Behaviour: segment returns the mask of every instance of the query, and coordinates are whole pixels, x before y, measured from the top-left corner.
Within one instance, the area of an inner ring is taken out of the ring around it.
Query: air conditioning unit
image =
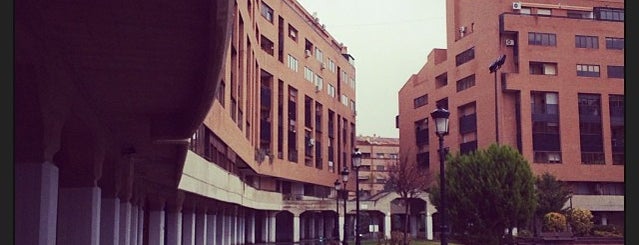
[[[315,92],[320,92],[322,88],[321,87],[319,84],[316,84],[315,87]]]
[[[521,8],[521,3],[519,2],[513,2],[512,4],[512,8],[515,10],[520,10]]]
[[[465,33],[466,31],[466,26],[462,26],[460,27],[459,28],[459,32],[461,33]]]
[[[320,66],[323,71],[326,67],[327,66],[323,63],[321,63]]]
[[[306,57],[310,57],[312,55],[311,50],[305,50],[305,53]]]
[[[315,145],[315,139],[311,138],[308,140],[308,146],[311,147]]]
[[[506,39],[505,42],[506,46],[514,46],[515,44],[515,40],[511,39]]]

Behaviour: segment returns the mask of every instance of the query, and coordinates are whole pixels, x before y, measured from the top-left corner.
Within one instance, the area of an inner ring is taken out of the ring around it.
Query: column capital
[[[183,204],[184,202],[185,196],[184,192],[180,191],[176,191],[175,194],[170,197],[166,199],[166,206],[169,212],[181,212],[183,208]]]
[[[156,194],[152,194],[152,195],[147,196],[146,200],[149,208],[154,211],[163,210],[166,206],[166,198],[160,195]]]

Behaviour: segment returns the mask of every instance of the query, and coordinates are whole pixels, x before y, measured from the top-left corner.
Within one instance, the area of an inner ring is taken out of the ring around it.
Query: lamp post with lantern
[[[432,112],[431,115],[435,122],[435,132],[439,139],[439,147],[440,169],[440,207],[438,207],[438,212],[440,212],[441,222],[440,228],[441,244],[444,245],[448,245],[447,236],[448,229],[446,215],[446,201],[445,168],[445,151],[443,147],[443,137],[448,134],[448,125],[450,112],[442,107],[441,105],[437,105],[437,109]]]
[[[348,245],[347,221],[346,216],[347,218],[347,210],[348,192],[347,188],[346,188],[350,172],[346,166],[345,165],[342,171],[341,171],[343,186],[343,190],[342,194],[344,195],[344,222],[343,231],[344,235],[343,240],[343,245]]]
[[[355,229],[355,245],[360,245],[360,236],[359,232],[360,218],[359,220],[360,212],[360,205],[359,200],[360,202],[359,183],[359,169],[361,165],[361,162],[362,154],[357,147],[356,149],[355,147],[355,151],[352,155],[352,167],[355,171],[356,183],[356,206]]]

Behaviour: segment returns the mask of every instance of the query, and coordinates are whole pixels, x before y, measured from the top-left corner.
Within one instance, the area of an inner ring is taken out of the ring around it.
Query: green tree
[[[535,178],[527,161],[515,150],[509,146],[501,146],[493,144],[488,149],[476,151],[469,154],[462,155],[458,153],[453,156],[449,155],[445,167],[447,205],[446,209],[450,224],[456,233],[456,237],[464,244],[503,244],[512,239],[512,230],[506,237],[504,233],[506,228],[521,227],[527,224],[536,209],[536,202],[534,186]],[[439,185],[435,185],[431,190],[431,201],[438,209],[440,202]]]
[[[536,177],[536,182],[537,194],[536,194],[538,206],[535,212],[535,230],[538,231],[539,225],[539,219],[548,213],[555,212],[560,213],[564,211],[563,207],[572,195],[572,191],[565,182],[557,180],[555,176],[547,172]]]
[[[383,188],[388,191],[394,191],[399,195],[405,208],[406,217],[404,220],[404,239],[403,244],[408,245],[407,233],[408,235],[408,218],[410,214],[410,200],[419,197],[426,189],[432,180],[428,171],[419,167],[416,163],[408,161],[405,156],[401,160],[389,166],[388,179]]]

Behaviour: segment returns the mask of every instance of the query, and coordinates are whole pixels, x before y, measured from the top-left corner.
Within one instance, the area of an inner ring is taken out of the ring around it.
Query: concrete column
[[[224,243],[222,244],[228,245],[232,245],[233,243],[233,216],[231,212],[227,212],[225,215],[226,225],[225,232],[226,230],[225,234],[228,234],[224,237],[226,238]]]
[[[160,245],[165,245],[165,212],[164,210],[165,206],[165,202],[163,198],[158,197],[150,198],[149,214],[148,231],[148,240],[149,244]]]
[[[326,233],[325,232],[325,222],[323,214],[320,214],[318,218],[318,224],[319,222],[318,228],[319,228],[318,232],[318,236],[324,238],[328,237]]]
[[[267,242],[269,242],[270,234],[269,236],[270,232],[269,228],[270,220],[269,211],[263,211],[264,215],[262,221],[261,219],[262,225],[262,233],[261,231],[262,237],[262,241]]]
[[[15,234],[15,244],[25,244],[54,245],[56,241],[56,234],[58,210],[58,187],[59,171],[58,167],[48,161],[41,163],[18,163],[14,165],[15,181]]]
[[[293,242],[299,242],[300,240],[300,230],[301,226],[300,221],[300,215],[298,214],[293,214]]]
[[[144,238],[143,234],[145,225],[144,218],[146,214],[144,213],[146,212],[143,203],[141,203],[138,208],[138,216],[137,225],[138,229],[136,233],[137,235],[137,245],[143,245],[144,243]]]
[[[607,216],[604,212],[602,215],[601,213],[601,223],[602,225],[606,225],[608,224],[607,220]]]
[[[433,240],[433,224],[432,215],[429,213],[427,213],[426,216],[426,236],[427,240]]]
[[[416,236],[417,238],[417,217],[414,215],[409,215],[408,217],[410,218],[409,223],[410,227],[411,237],[415,238]]]
[[[251,211],[248,213],[247,224],[247,243],[254,244],[256,241],[256,222],[255,211]]]
[[[181,210],[173,209],[175,208],[170,208],[168,212],[166,225],[167,239],[167,245],[182,245],[183,217]]]
[[[59,188],[59,219],[57,225],[57,244],[77,244],[98,245],[100,238],[100,221],[101,191],[99,187],[71,187],[69,188]]]
[[[384,234],[386,238],[390,238],[391,236],[391,214],[389,210],[388,214],[387,212],[384,219]]]
[[[340,241],[343,241],[344,239],[344,230],[345,220],[345,216],[341,215],[343,216],[339,216],[339,222],[338,220],[339,225],[338,229],[339,233],[339,237]]]
[[[195,235],[195,244],[198,245],[206,245],[207,231],[207,218],[206,211],[199,208],[196,212],[196,216]]]
[[[189,210],[183,210],[182,217],[182,245],[195,245],[195,238],[196,216],[193,210],[191,209],[187,209]]]
[[[240,244],[244,244],[245,242],[245,216],[244,212],[242,208],[240,208],[238,216],[238,243]]]
[[[115,197],[116,198],[103,198],[101,201],[100,228],[100,245],[119,245],[120,223],[120,202],[119,198]]]
[[[223,210],[216,210],[216,244],[219,245],[224,245],[225,239],[227,235],[225,232],[225,227],[226,225],[224,217],[224,213]]]
[[[207,232],[206,231],[207,236],[206,238],[207,244],[208,245],[216,245],[216,220],[216,215],[214,212],[210,211],[206,214],[207,218],[206,217],[207,223],[207,228],[206,226]]]
[[[121,214],[120,218],[121,222],[120,229],[120,245],[123,245],[123,243],[130,245],[137,245],[138,227],[138,216],[139,208],[137,205],[133,205],[129,202],[123,203],[121,202],[120,212]],[[127,210],[123,212],[123,211],[126,207]]]
[[[314,239],[318,238],[317,234],[318,234],[317,230],[315,214],[311,214],[313,215],[309,216],[309,222],[308,222],[310,227],[309,228],[309,233],[310,233],[308,238],[313,239]]]
[[[269,242],[276,242],[276,218],[277,212],[270,212],[269,215],[270,224],[269,225]]]
[[[299,216],[300,221],[299,224],[300,224],[298,228],[300,231],[300,239],[306,239],[306,224],[307,218]]]

